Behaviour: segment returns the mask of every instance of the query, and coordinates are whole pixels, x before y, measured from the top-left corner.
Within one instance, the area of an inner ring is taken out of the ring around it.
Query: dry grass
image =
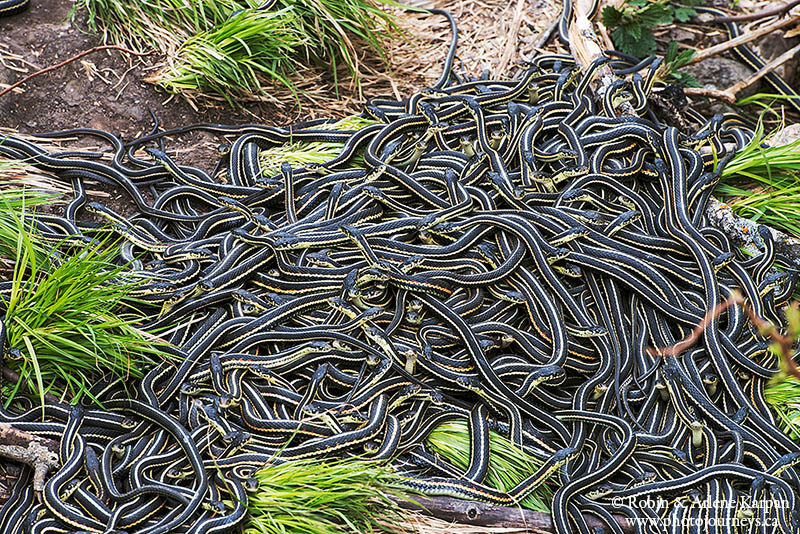
[[[323,117],[342,117],[360,113],[367,98],[385,96],[401,99],[432,85],[439,77],[451,38],[448,22],[443,16],[424,13],[411,13],[394,8],[400,13],[399,24],[412,38],[390,40],[387,44],[388,65],[365,51],[358,60],[361,67],[360,94],[354,79],[342,68],[339,74],[340,87],[338,97],[333,78],[319,69],[307,68],[295,74],[292,81],[300,91],[300,107],[294,104],[295,96],[284,87],[276,85],[268,90],[274,101],[282,102],[269,122],[286,123]],[[548,28],[560,13],[560,3],[550,0],[408,0],[409,4],[421,7],[446,9],[456,18],[459,34],[455,71],[460,74],[476,76],[489,69],[494,77],[506,77],[511,74],[517,61],[531,58],[538,53],[535,44],[541,32]]]

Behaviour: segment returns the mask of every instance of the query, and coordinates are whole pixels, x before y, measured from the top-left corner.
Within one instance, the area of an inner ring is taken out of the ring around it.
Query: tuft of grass
[[[345,143],[296,141],[269,148],[260,152],[260,162],[265,176],[271,176],[279,172],[282,162],[287,162],[295,166],[300,166],[310,163],[322,164],[334,158],[340,153]],[[374,120],[357,116],[350,116],[336,122],[319,125],[315,128],[330,130],[357,130],[378,122]],[[363,159],[359,154],[352,159],[351,166],[358,167],[363,166]]]
[[[180,47],[173,58],[169,58],[167,67],[150,79],[171,92],[188,94],[198,91],[212,91],[223,96],[233,106],[237,97],[267,94],[260,80],[267,78],[278,82],[295,91],[288,77],[294,65],[291,55],[293,50],[302,44],[304,38],[295,26],[295,18],[291,11],[285,9],[277,12],[246,10],[242,11],[207,31],[203,31],[188,38]]]
[[[402,497],[408,491],[398,485],[396,475],[387,467],[371,462],[310,458],[266,467],[256,472],[253,477],[258,481],[258,489],[250,495],[248,502],[249,520],[244,530],[245,534],[332,534],[374,532],[404,532],[400,508],[389,496]]]
[[[490,487],[503,491],[511,489],[541,466],[542,462],[518,448],[514,443],[494,431],[490,431],[490,458],[489,469],[485,483]],[[431,449],[459,468],[466,469],[469,464],[469,433],[467,420],[457,420],[443,423],[430,433],[428,440]],[[549,503],[552,502],[553,492],[551,488],[543,484],[520,502],[521,506],[538,512],[549,512]]]
[[[337,91],[339,66],[347,67],[358,87],[361,68],[359,59],[365,49],[386,60],[385,41],[388,35],[403,35],[392,14],[382,8],[381,4],[396,5],[393,0],[279,0],[268,10],[259,9],[264,0],[149,0],[145,3],[134,0],[76,0],[73,15],[78,8],[87,11],[89,28],[103,33],[108,40],[142,50],[150,47],[166,57],[161,70],[149,80],[168,90],[191,98],[203,92],[217,92],[233,105],[241,101],[239,97],[262,99],[269,96],[264,82],[276,81],[296,92],[296,87],[290,75],[299,63],[314,63],[327,69],[333,74]]]
[[[776,416],[780,428],[794,440],[800,440],[800,380],[793,377],[785,377],[779,381],[766,387],[764,392],[766,402],[773,410]]]
[[[720,184],[715,190],[715,194],[731,206],[734,212],[739,215],[791,233],[800,237],[800,139],[782,146],[766,146],[765,142],[775,133],[768,135],[764,133],[763,125],[759,124],[752,142],[729,162],[723,170]]]
[[[167,356],[152,339],[134,326],[143,318],[124,304],[132,300],[126,295],[134,284],[120,280],[127,267],[113,263],[119,252],[114,243],[100,242],[72,248],[69,255],[60,256],[56,247],[41,240],[31,229],[26,219],[33,216],[26,212],[26,197],[4,192],[0,198],[0,254],[10,275],[11,289],[0,296],[0,305],[5,311],[6,346],[20,349],[21,359],[6,359],[5,365],[21,377],[7,393],[9,403],[17,393],[23,392],[43,398],[46,392],[76,401],[102,376],[141,378],[146,367],[154,363],[154,358]],[[33,197],[36,203],[45,197]]]

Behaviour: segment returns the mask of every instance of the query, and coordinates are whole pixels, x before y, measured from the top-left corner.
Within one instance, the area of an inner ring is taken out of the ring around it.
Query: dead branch
[[[800,20],[800,15],[793,15],[789,17],[777,20],[771,23],[714,46],[698,51],[688,64],[693,64],[754,40],[762,36],[792,24]]]
[[[734,305],[743,303],[743,298],[735,291],[727,300],[707,312],[703,319],[686,338],[671,346],[662,348],[648,347],[646,353],[653,356],[678,356],[690,348],[695,345],[700,336],[708,325],[714,320],[718,318],[727,308]]]
[[[746,79],[727,89],[727,91],[734,95],[743,89],[751,85],[767,74],[771,72],[779,66],[791,59],[800,51],[800,43],[766,64],[755,73]]]
[[[40,492],[44,489],[45,479],[49,471],[59,466],[58,445],[55,441],[43,438],[16,429],[9,423],[0,423],[0,456],[28,465],[34,470],[33,487],[35,492]]]
[[[774,16],[782,16],[796,6],[800,4],[800,0],[793,0],[785,4],[772,8],[765,9],[751,14],[746,14],[722,17],[718,17],[711,20],[712,23],[743,22],[757,20]]]
[[[7,367],[0,360],[0,373],[3,379],[7,380],[13,384],[17,384],[20,379],[20,375],[11,369]],[[55,396],[49,393],[44,393],[44,398],[46,402],[59,404],[63,401]]]
[[[529,532],[549,533],[554,531],[551,517],[548,513],[535,512],[521,508],[505,507],[474,501],[468,501],[446,497],[425,498],[415,496],[413,502],[399,498],[393,498],[401,508],[420,512],[449,522],[453,522],[464,525],[490,527],[503,527],[511,529],[524,529]],[[633,523],[620,516],[615,516],[624,533],[633,533]],[[591,528],[604,526],[601,522],[592,516],[585,515],[586,524]]]
[[[732,105],[736,103],[736,97],[727,90],[722,90],[707,88],[685,87],[683,90],[684,94],[692,96],[697,96],[713,98],[719,100],[721,100]]]
[[[736,243],[744,246],[753,251],[759,251],[762,247],[758,229],[758,223],[734,214],[730,206],[711,197],[707,206],[705,214],[710,224],[724,233]],[[776,251],[792,260],[800,261],[800,239],[788,235],[772,228],[767,228],[772,235]]]
[[[774,324],[756,315],[753,309],[738,292],[733,292],[727,300],[708,311],[700,322],[687,337],[671,346],[659,348],[651,347],[646,347],[646,353],[653,356],[678,356],[694,346],[708,325],[723,313],[728,308],[734,305],[740,305],[751,321],[758,329],[761,334],[770,337],[777,346],[778,352],[781,356],[781,367],[787,374],[800,379],[800,370],[792,357],[792,348],[795,341],[794,334],[783,335]],[[798,303],[793,303],[796,308]]]

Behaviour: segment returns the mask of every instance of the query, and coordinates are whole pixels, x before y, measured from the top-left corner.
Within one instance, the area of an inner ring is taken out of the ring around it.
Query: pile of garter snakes
[[[679,355],[647,348],[671,346],[685,337],[719,304],[738,291],[754,314],[778,325],[798,279],[797,265],[776,253],[769,231],[761,232],[762,253],[748,257],[704,219],[705,205],[734,146],[742,147],[752,139],[752,125],[732,114],[707,119],[688,111],[696,129],[686,133],[661,123],[648,106],[649,95],[660,88],[657,59],[632,66],[629,58],[613,54],[581,69],[570,56],[539,56],[512,79],[464,80],[451,73],[454,45],[439,83],[402,101],[372,99],[364,113],[378,122],[355,131],[330,131],[318,120],[286,128],[203,124],[153,133],[128,143],[107,132],[82,128],[48,136],[89,135],[111,144],[114,158],[93,158],[73,152],[53,153],[17,136],[2,139],[0,155],[25,160],[72,183],[74,196],[61,215],[39,214],[29,220],[41,236],[68,252],[70,244],[119,236],[128,280],[145,279],[134,291],[153,318],[141,327],[166,337],[181,364],[159,364],[133,389],[118,381],[96,385],[92,402],[0,411],[0,422],[60,442],[60,465],[37,496],[27,467],[0,513],[0,532],[74,532],[203,533],[235,531],[243,522],[254,469],[318,455],[389,461],[406,485],[420,492],[513,506],[549,479],[559,484],[551,508],[556,533],[591,532],[586,517],[593,516],[616,534],[629,517],[653,520],[632,526],[636,532],[734,532],[736,524],[763,525],[747,532],[799,532],[800,447],[780,431],[764,399],[763,387],[779,367],[769,343],[738,304],[707,321],[699,342]],[[486,487],[490,428],[541,460],[541,467],[508,492]],[[212,173],[177,163],[163,150],[163,139],[192,129],[236,137]],[[295,168],[285,162],[277,175],[264,175],[260,154],[268,148],[299,140],[344,143],[340,154],[327,163]],[[426,438],[440,423],[466,418],[470,434],[470,464],[461,470],[426,449]],[[130,198],[139,212],[127,217],[87,198],[86,181],[108,182]],[[613,82],[599,98],[591,88],[597,69],[605,63],[630,79]],[[619,116],[624,102],[635,114]]]

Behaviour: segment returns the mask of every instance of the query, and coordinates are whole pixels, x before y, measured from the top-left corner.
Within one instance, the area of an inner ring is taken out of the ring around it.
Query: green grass
[[[134,327],[142,317],[125,304],[132,301],[126,296],[133,283],[120,283],[119,278],[127,268],[112,263],[119,251],[113,243],[103,242],[72,248],[61,257],[51,243],[46,243],[30,230],[26,217],[31,217],[28,208],[31,203],[41,203],[46,197],[5,190],[0,196],[0,258],[4,267],[4,278],[12,281],[11,293],[3,297],[2,306],[5,310],[6,346],[20,349],[22,359],[6,359],[5,365],[20,375],[20,381],[5,391],[9,403],[17,393],[33,394],[41,399],[47,393],[76,400],[102,377],[141,377],[145,369],[157,358],[167,356],[152,339]]]
[[[509,490],[535,471],[543,463],[522,451],[511,441],[494,431],[490,431],[490,464],[485,484],[499,490]],[[469,438],[467,421],[463,420],[443,423],[428,436],[428,443],[433,451],[439,454],[457,467],[465,470],[469,463]],[[549,512],[549,504],[552,500],[553,493],[550,487],[542,484],[519,504],[524,507],[538,512]]]
[[[303,37],[295,26],[295,18],[291,11],[285,9],[280,11],[244,11],[207,31],[203,31],[188,38],[177,51],[176,55],[154,79],[159,85],[174,93],[190,93],[196,91],[212,91],[225,97],[229,104],[234,105],[236,96],[263,95],[266,91],[260,80],[267,78],[278,82],[295,91],[288,77],[293,67],[291,56],[294,49],[302,44]]]
[[[753,142],[735,156],[723,169],[721,182],[715,190],[715,195],[723,201],[729,204],[736,214],[784,231],[800,236],[800,138],[788,145],[762,148],[761,144],[771,136],[764,134],[763,126],[759,124]]]
[[[261,151],[260,156],[260,162],[265,176],[272,176],[279,172],[282,162],[287,162],[295,166],[302,166],[308,163],[322,164],[336,157],[340,152],[345,143],[323,142],[310,142],[296,141],[277,146]],[[378,123],[377,121],[356,116],[351,116],[334,123],[320,125],[316,128],[331,130],[357,130],[369,125]],[[363,167],[363,158],[357,154],[350,163],[351,167]]]
[[[793,377],[784,377],[778,382],[770,385],[765,388],[765,399],[768,405],[772,408],[777,420],[779,427],[794,440],[800,440],[800,381]]]
[[[258,490],[249,495],[248,509],[250,517],[244,530],[245,534],[329,534],[379,532],[403,532],[402,517],[398,506],[389,496],[403,497],[406,491],[398,485],[396,475],[388,468],[375,463],[350,460],[303,459],[265,468],[254,474],[259,484]]]
[[[346,67],[358,85],[360,51],[367,50],[385,60],[385,41],[388,35],[403,35],[393,16],[381,8],[379,4],[394,4],[393,0],[280,0],[269,10],[257,10],[264,0],[150,0],[143,2],[132,0],[76,0],[75,8],[87,11],[89,28],[103,33],[108,40],[142,50],[150,48],[165,56],[164,69],[149,79],[170,91],[193,97],[202,91],[219,93],[231,103],[237,103],[241,97],[261,98],[269,97],[267,82],[276,82],[296,91],[291,75],[298,65],[311,63],[327,68],[333,75],[338,91],[338,71],[340,66]]]

